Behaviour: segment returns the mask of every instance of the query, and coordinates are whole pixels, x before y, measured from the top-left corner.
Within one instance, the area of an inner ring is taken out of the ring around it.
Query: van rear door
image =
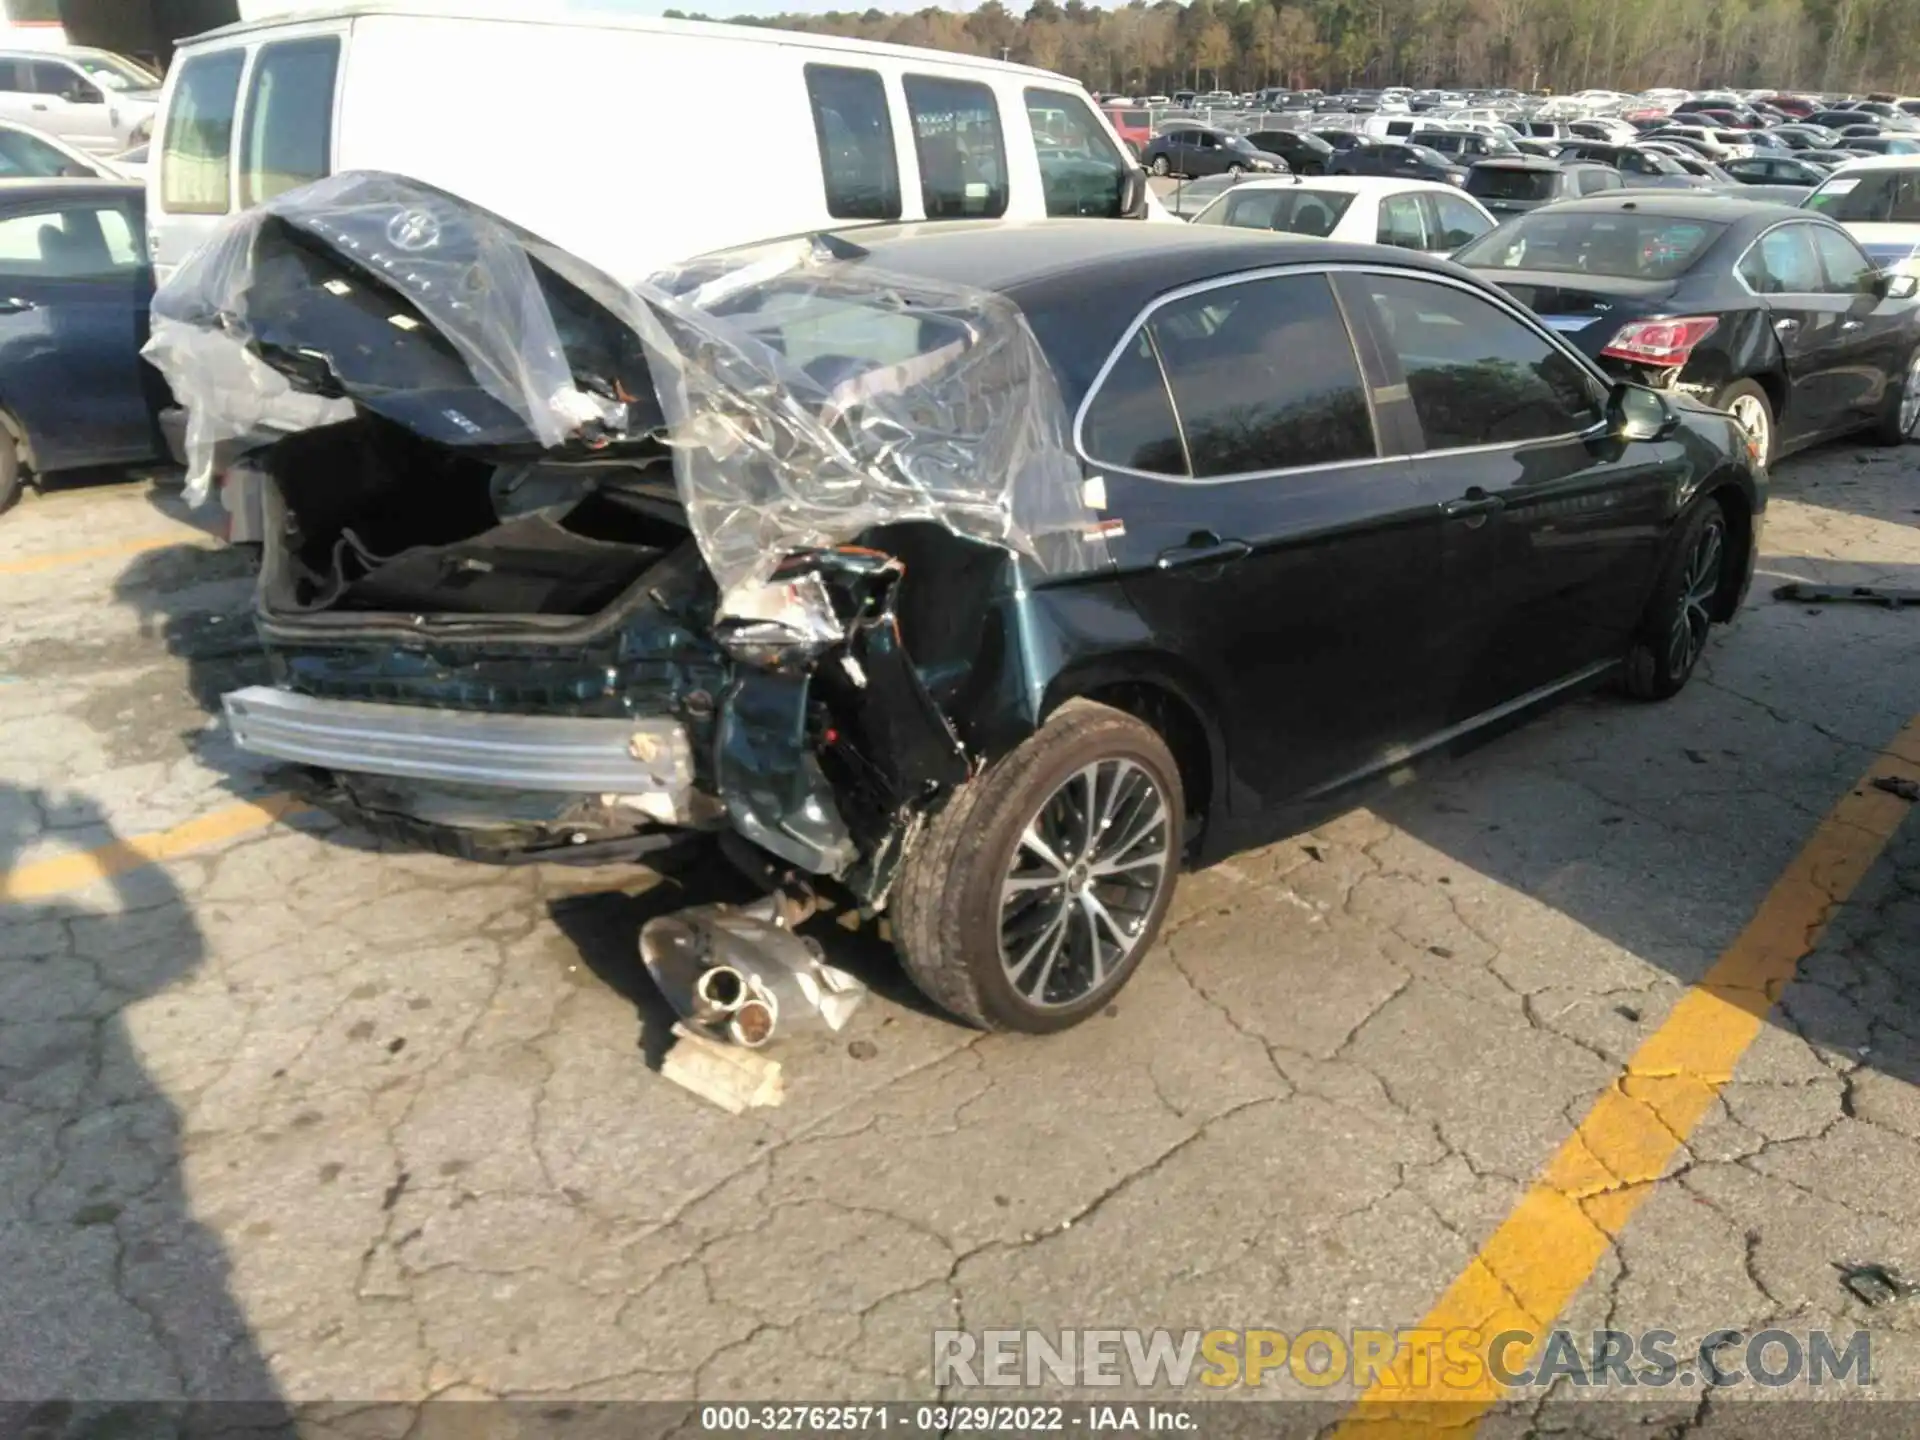
[[[149,182],[149,245],[157,278],[162,280],[234,213],[331,172],[338,86],[346,37],[344,28],[304,25],[273,29],[222,46],[188,50],[176,63],[166,85]]]

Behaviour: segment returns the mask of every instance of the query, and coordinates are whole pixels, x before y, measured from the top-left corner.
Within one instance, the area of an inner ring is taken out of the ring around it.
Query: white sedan
[[[1195,215],[1190,223],[1265,230],[1356,243],[1377,243],[1437,254],[1448,254],[1495,228],[1498,222],[1484,207],[1455,187],[1438,183],[1371,176],[1319,176],[1243,180]]]

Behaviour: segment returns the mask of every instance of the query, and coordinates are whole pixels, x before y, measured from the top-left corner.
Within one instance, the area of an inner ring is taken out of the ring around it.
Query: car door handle
[[[1226,564],[1240,559],[1251,553],[1252,545],[1240,540],[1223,540],[1211,534],[1196,534],[1184,545],[1173,547],[1160,553],[1155,564],[1162,572],[1209,564]]]
[[[44,112],[49,109],[48,105],[42,102],[36,102],[31,105],[32,110],[40,112]]]
[[[0,300],[0,314],[17,314],[36,309],[35,303],[30,300],[18,297],[7,297]]]
[[[1443,514],[1450,519],[1482,517],[1504,509],[1504,502],[1500,496],[1488,493],[1478,487],[1473,487],[1465,495],[1443,503]]]
[[[1863,322],[1856,319],[1850,319],[1843,322],[1840,328],[1844,331],[1849,332],[1859,330],[1862,326]]]

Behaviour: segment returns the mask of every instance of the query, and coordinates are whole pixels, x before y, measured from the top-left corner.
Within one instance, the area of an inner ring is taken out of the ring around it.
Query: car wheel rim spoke
[[[1076,1002],[1105,985],[1127,963],[1138,946],[1174,864],[1177,828],[1162,788],[1149,772],[1131,760],[1111,759],[1089,764],[1065,779],[1039,807],[1019,838],[1001,888],[1000,952],[1003,968],[1016,992],[1037,1008],[1054,1008]]]
[[[1668,662],[1670,672],[1676,676],[1688,673],[1704,647],[1711,624],[1711,607],[1720,587],[1725,551],[1723,527],[1716,521],[1705,528],[1695,542],[1683,572],[1683,591],[1670,636]]]

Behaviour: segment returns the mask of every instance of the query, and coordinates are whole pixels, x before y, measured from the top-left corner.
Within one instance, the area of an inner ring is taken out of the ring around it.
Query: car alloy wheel
[[[1127,962],[1142,940],[1176,859],[1177,828],[1165,794],[1152,774],[1127,758],[1091,762],[1064,780],[1037,809],[1021,833],[1001,888],[1000,959],[1010,985],[1030,1005],[1049,1008],[1073,1004],[1103,987]]]
[[[1920,426],[1920,350],[1917,350],[1910,361],[1904,380],[1899,409],[1899,430],[1902,438],[1913,438],[1916,428]]]
[[[1716,512],[1701,528],[1686,557],[1682,577],[1682,592],[1669,636],[1668,670],[1675,676],[1687,676],[1704,648],[1712,622],[1710,610],[1721,588],[1726,552],[1725,520]]]
[[[1153,175],[1165,178],[1170,172],[1170,165],[1166,156],[1163,154],[1154,156],[1151,167]]]
[[[1770,459],[1771,441],[1771,421],[1764,400],[1757,395],[1743,394],[1734,398],[1729,405],[1729,411],[1751,439],[1755,449],[1754,462],[1764,468]]]

